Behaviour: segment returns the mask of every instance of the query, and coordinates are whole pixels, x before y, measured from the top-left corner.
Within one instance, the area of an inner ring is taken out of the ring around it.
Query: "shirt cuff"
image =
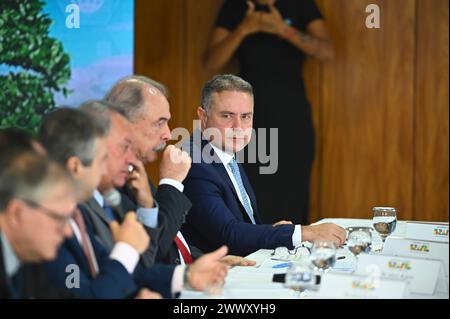
[[[159,185],[161,185],[165,184],[170,185],[174,187],[181,192],[183,192],[184,188],[184,185],[178,181],[177,181],[173,179],[168,178],[164,178],[160,180]]]
[[[124,242],[117,242],[113,248],[110,254],[110,258],[117,261],[123,265],[130,274],[132,274],[136,267],[139,260],[139,253],[130,245]]]
[[[184,273],[186,269],[186,265],[177,265],[174,270],[172,278],[171,286],[173,295],[181,292],[183,288],[184,284],[183,282],[184,278]]]
[[[294,247],[294,248],[299,246],[303,243],[302,242],[301,225],[295,225],[294,231],[292,237],[292,244]]]
[[[146,226],[152,228],[157,228],[158,226],[158,218],[159,206],[155,199],[154,202],[155,207],[151,208],[147,208],[139,207],[136,212],[138,221],[139,221]]]

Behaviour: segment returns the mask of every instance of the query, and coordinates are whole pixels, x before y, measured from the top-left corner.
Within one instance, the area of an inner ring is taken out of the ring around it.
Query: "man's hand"
[[[141,288],[138,293],[135,297],[134,299],[162,299],[162,297],[159,293],[155,292],[152,291],[146,288]]]
[[[144,166],[141,161],[137,160],[134,164],[134,169],[129,175],[127,182],[133,193],[140,207],[149,208],[153,208],[154,204],[153,198],[150,187],[147,174]]]
[[[222,257],[220,261],[223,263],[224,263],[229,266],[252,266],[256,265],[256,261],[250,260],[240,256],[230,255],[229,255]]]
[[[195,262],[191,264],[187,271],[188,271],[187,276],[189,283],[191,287],[197,290],[204,290],[210,287],[217,285],[222,285],[225,277],[228,271],[228,267],[225,263],[221,262],[221,258],[225,256],[228,250],[227,246],[222,246],[222,247],[213,252],[204,255],[198,258]]]
[[[280,225],[284,225],[293,224],[292,221],[280,220],[282,221],[279,221],[273,224],[272,226],[275,227]]]
[[[112,232],[113,238],[115,242],[124,242],[136,249],[139,254],[143,253],[147,248],[150,243],[150,238],[144,228],[142,224],[138,221],[134,212],[128,212],[125,216],[123,223],[120,226],[117,221],[110,222],[110,228]]]
[[[331,223],[323,223],[323,224],[304,226],[301,227],[302,241],[309,241],[322,240],[333,241],[337,247],[341,246],[346,240],[346,231],[341,227],[335,224]]]
[[[191,166],[192,159],[190,157],[187,153],[172,145],[166,147],[163,153],[162,158],[160,165],[160,179],[167,178],[173,179],[181,183],[186,177]]]

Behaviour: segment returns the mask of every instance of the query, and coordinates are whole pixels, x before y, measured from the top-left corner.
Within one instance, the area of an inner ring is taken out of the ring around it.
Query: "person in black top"
[[[310,174],[314,157],[314,130],[311,114],[311,108],[306,96],[302,74],[302,65],[307,55],[325,61],[333,58],[334,53],[323,18],[313,0],[256,0],[252,1],[234,0],[227,0],[220,9],[205,58],[205,66],[208,71],[213,72],[217,71],[235,55],[240,63],[240,76],[252,84],[254,91],[255,103],[254,126],[258,135],[258,128],[278,128],[278,163],[273,162],[266,168],[274,174],[261,174],[260,169],[263,163],[245,163],[245,169],[259,199],[258,204],[264,222],[273,222],[285,218],[295,223],[308,224],[309,188]],[[266,141],[264,145],[267,154],[275,152],[273,143]],[[268,130],[266,135],[268,141],[271,134]],[[269,154],[272,161],[274,154]],[[258,149],[258,153],[264,149]]]

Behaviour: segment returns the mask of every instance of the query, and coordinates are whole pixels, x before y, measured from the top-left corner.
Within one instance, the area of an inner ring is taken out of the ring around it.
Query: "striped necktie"
[[[245,190],[239,169],[238,164],[234,158],[230,161],[229,166],[234,177],[237,183],[240,194],[242,198],[242,203],[246,212],[253,224],[256,224],[253,214],[253,211],[247,194]]]

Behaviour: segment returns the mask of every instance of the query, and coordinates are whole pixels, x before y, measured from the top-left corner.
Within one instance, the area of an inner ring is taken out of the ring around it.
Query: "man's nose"
[[[237,116],[233,119],[233,128],[242,128],[242,121],[241,117]]]
[[[126,154],[126,159],[127,165],[130,164],[134,164],[137,160],[136,154],[135,153],[132,147],[129,147]]]
[[[166,123],[162,136],[162,140],[166,142],[172,138],[171,133],[171,131],[167,123]]]

